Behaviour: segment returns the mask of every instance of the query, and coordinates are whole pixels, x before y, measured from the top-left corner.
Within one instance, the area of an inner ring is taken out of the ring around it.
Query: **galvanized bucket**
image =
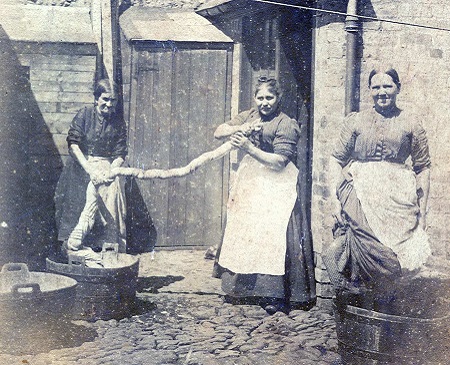
[[[136,297],[137,282],[139,266],[139,258],[123,253],[118,253],[116,247],[112,246],[114,250],[104,249],[103,258],[104,267],[87,267],[84,257],[79,257],[75,254],[69,255],[68,263],[63,263],[55,262],[47,258],[46,262],[48,271],[68,276],[74,279],[78,282],[74,309],[72,315],[74,319],[78,319],[91,321],[100,319],[104,320],[125,318],[130,315],[134,309]]]
[[[31,348],[39,347],[38,341],[49,341],[72,319],[73,304],[75,299],[77,282],[73,279],[65,276],[50,273],[30,272],[26,264],[22,263],[11,263],[3,266],[0,275],[0,348],[11,353],[20,352],[29,352]]]

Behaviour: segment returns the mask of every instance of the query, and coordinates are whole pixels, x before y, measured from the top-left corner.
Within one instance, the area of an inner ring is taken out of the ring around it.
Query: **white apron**
[[[247,154],[240,164],[234,185],[231,189],[227,207],[227,222],[224,234],[219,260],[219,264],[235,273],[248,274],[258,273],[262,274],[281,275],[285,274],[286,232],[289,221],[297,196],[296,189],[298,170],[291,161],[282,171],[271,170]]]
[[[431,250],[427,235],[422,228],[417,225],[419,208],[417,203],[416,180],[414,172],[405,165],[382,161],[380,162],[354,162],[351,166],[349,171],[353,178],[353,184],[358,198],[370,227],[381,243],[392,249],[397,256],[402,269],[415,270],[423,264],[431,254]]]

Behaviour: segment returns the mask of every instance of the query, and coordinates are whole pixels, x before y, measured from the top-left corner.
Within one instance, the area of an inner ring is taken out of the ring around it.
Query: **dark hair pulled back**
[[[112,82],[108,79],[101,79],[95,84],[94,91],[94,97],[96,101],[103,93],[110,93],[116,95],[117,95],[117,85],[113,82]]]
[[[279,98],[283,97],[282,96],[282,90],[280,86],[278,81],[274,78],[267,77],[263,76],[262,76],[260,77],[259,77],[255,87],[255,91],[254,96],[264,87],[268,89],[268,90]]]
[[[386,74],[390,76],[395,84],[399,89],[401,87],[401,83],[397,71],[392,67],[388,67],[386,68],[375,68],[370,72],[368,81],[368,85],[370,88],[372,79],[376,74]]]

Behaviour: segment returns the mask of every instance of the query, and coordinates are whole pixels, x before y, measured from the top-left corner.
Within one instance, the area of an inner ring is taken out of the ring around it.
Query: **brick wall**
[[[328,175],[329,157],[336,129],[340,122],[344,113],[345,59],[345,33],[343,19],[332,15],[318,13],[315,19],[314,38],[314,61],[313,89],[314,105],[313,156],[311,218],[311,226],[313,237],[314,249],[316,253],[316,266],[315,273],[317,284],[317,299],[318,305],[325,306],[333,294],[329,278],[321,259],[320,253],[326,244],[331,241],[331,227],[333,223],[328,202],[330,191],[328,185]],[[336,2],[327,1],[317,5],[329,9],[341,11],[346,9],[336,8]]]
[[[450,215],[450,164],[448,158],[450,150],[450,129],[446,120],[450,114],[449,96],[450,70],[450,31],[431,30],[414,27],[374,23],[364,27],[365,44],[363,55],[362,74],[367,76],[373,60],[390,60],[397,67],[402,79],[402,91],[398,98],[400,107],[413,110],[421,117],[428,136],[433,166],[431,172],[430,210],[428,218],[429,233],[433,250],[436,255],[450,257],[450,228],[447,223]],[[380,17],[395,16],[405,21],[422,24],[449,28],[448,17],[450,6],[447,0],[417,0],[406,2],[384,1],[374,2],[374,9]],[[361,95],[364,100],[368,99],[367,87]]]
[[[402,83],[402,89],[398,99],[399,107],[412,110],[421,116],[428,136],[433,166],[432,169],[428,224],[433,253],[438,256],[450,257],[450,227],[447,223],[450,213],[450,187],[447,182],[450,178],[450,165],[448,158],[450,147],[450,128],[447,121],[450,110],[448,89],[450,82],[450,32],[374,21],[365,21],[362,28],[363,46],[359,54],[361,66],[360,93],[361,109],[372,105],[367,86],[367,78],[372,66],[380,62],[389,62],[398,70]],[[332,220],[329,213],[328,160],[333,143],[342,122],[344,113],[345,59],[345,34],[343,17],[321,13],[317,15],[314,33],[315,38],[314,113],[314,144],[312,222],[315,250],[319,254],[317,273],[318,281],[327,282],[327,277],[320,260],[320,252],[331,240],[331,230]],[[450,5],[447,0],[411,0],[407,1],[377,0],[360,0],[360,14],[399,21],[442,27],[449,27],[448,20]],[[345,10],[339,1],[321,0],[316,3],[326,9]]]

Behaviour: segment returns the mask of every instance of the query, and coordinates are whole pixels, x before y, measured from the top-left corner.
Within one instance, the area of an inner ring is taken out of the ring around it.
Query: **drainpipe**
[[[347,16],[345,22],[345,29],[347,33],[346,40],[346,76],[345,99],[345,115],[346,115],[354,111],[358,111],[359,105],[357,98],[357,65],[358,45],[359,21],[356,15],[357,14],[358,0],[349,0],[347,7]]]

